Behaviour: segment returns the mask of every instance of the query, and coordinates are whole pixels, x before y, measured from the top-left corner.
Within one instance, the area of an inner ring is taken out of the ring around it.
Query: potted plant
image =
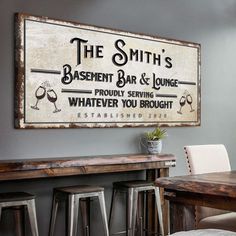
[[[166,137],[167,135],[167,131],[164,129],[159,128],[161,127],[156,127],[153,131],[149,132],[145,132],[145,136],[147,144],[147,149],[148,153],[153,154],[157,154],[161,153],[162,147],[162,139]]]

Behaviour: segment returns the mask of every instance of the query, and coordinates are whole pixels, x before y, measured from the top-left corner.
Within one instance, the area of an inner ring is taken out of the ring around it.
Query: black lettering
[[[70,107],[75,106],[77,106],[78,98],[72,97],[68,97]]]
[[[72,38],[70,41],[70,43],[74,43],[75,40],[77,43],[77,65],[80,65],[81,63],[81,45],[82,43],[86,43],[89,41],[87,40],[86,40],[78,38]]]
[[[136,60],[135,61],[137,62],[139,58],[138,54],[139,56],[139,50],[137,49],[130,49],[130,61]]]
[[[73,78],[73,77],[71,73],[71,66],[67,64],[66,63],[63,67],[63,75],[65,75],[61,78],[61,82],[64,84],[70,84],[72,82]]]
[[[151,52],[145,51],[146,57],[146,63],[150,63],[150,56],[153,54]]]
[[[168,68],[172,68],[172,61],[171,63],[172,59],[170,57],[166,57],[165,60],[166,64],[165,67]]]
[[[158,61],[158,66],[162,65],[161,64],[161,59],[160,54],[156,55],[154,52],[153,57],[153,64],[156,65]]]
[[[103,49],[103,47],[104,46],[101,45],[97,46],[96,55],[97,58],[103,58],[103,55],[101,54]]]
[[[79,80],[79,75],[78,71],[75,71],[74,74],[74,81],[75,79]]]
[[[122,70],[118,70],[118,80],[116,84],[117,87],[120,88],[124,87],[126,83],[124,75],[124,71]]]
[[[94,49],[93,45],[88,45],[90,46],[86,45],[84,47],[84,57],[87,58],[88,58],[88,54],[90,54],[90,58],[93,58],[94,56]]]
[[[80,80],[85,80],[86,78],[86,72],[85,71],[81,71],[79,74],[80,76]]]
[[[115,43],[115,48],[121,53],[117,53],[112,56],[112,61],[114,65],[119,66],[123,66],[127,63],[128,59],[128,57],[126,53],[120,48],[125,46],[125,42],[121,39],[117,39]],[[121,46],[118,45],[121,44]]]

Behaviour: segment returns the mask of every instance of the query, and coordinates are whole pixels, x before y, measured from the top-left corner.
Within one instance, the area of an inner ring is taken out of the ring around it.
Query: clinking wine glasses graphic
[[[43,99],[45,97],[46,93],[46,88],[42,86],[40,86],[36,89],[35,94],[35,96],[37,100],[35,105],[30,107],[33,109],[38,110],[39,110],[38,105],[39,100]]]
[[[179,111],[176,112],[182,115],[183,114],[182,111],[183,106],[185,106],[186,102],[189,104],[190,108],[190,112],[193,112],[194,110],[192,107],[193,99],[190,93],[186,90],[181,97],[179,101],[180,107]]]
[[[61,109],[58,109],[56,105],[57,97],[57,95],[55,91],[54,90],[54,89],[49,88],[47,91],[46,88],[48,85],[44,86],[44,84],[41,85],[37,88],[35,92],[35,96],[37,100],[35,105],[33,106],[31,106],[31,108],[36,110],[40,110],[38,106],[39,101],[44,98],[47,93],[47,97],[48,101],[54,104],[55,110],[54,109],[53,113],[56,113],[61,111]]]
[[[55,110],[54,109],[53,113],[56,113],[61,111],[61,109],[58,109],[56,105],[57,98],[57,94],[56,93],[53,89],[49,89],[47,92],[47,96],[48,100],[54,104]]]
[[[191,109],[190,112],[193,112],[194,110],[192,107],[193,98],[192,98],[191,94],[189,94],[186,96],[186,100],[188,104],[189,104]]]

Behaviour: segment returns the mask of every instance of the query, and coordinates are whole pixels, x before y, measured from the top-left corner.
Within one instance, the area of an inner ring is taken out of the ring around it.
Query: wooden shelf
[[[0,160],[0,181],[23,179],[54,177],[89,174],[123,172],[128,171],[143,170],[154,169],[167,168],[175,166],[176,160],[175,156],[171,154],[152,155],[144,154],[120,154],[116,155],[109,155],[87,156],[74,157],[54,158],[29,159],[9,160]]]

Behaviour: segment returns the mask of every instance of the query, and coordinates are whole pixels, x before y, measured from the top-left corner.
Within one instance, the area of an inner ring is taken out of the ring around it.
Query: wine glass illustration
[[[185,96],[181,96],[180,101],[179,99],[180,109],[181,110],[177,111],[177,113],[182,114],[181,109],[182,111],[182,107],[185,105],[186,101],[186,97]]]
[[[186,97],[186,100],[188,104],[189,104],[191,109],[190,112],[193,112],[195,110],[192,108],[192,104],[193,100],[191,95],[189,93]]]
[[[39,100],[44,98],[46,94],[46,89],[44,88],[46,87],[40,86],[36,89],[35,93],[35,97],[37,98],[36,104],[33,106],[31,106],[32,109],[39,110],[38,105],[37,107]]]
[[[57,94],[56,93],[53,89],[49,89],[47,92],[47,96],[48,100],[54,104],[55,108],[56,109],[52,112],[54,113],[62,111],[60,110],[62,109],[58,109],[56,105],[57,98]]]

